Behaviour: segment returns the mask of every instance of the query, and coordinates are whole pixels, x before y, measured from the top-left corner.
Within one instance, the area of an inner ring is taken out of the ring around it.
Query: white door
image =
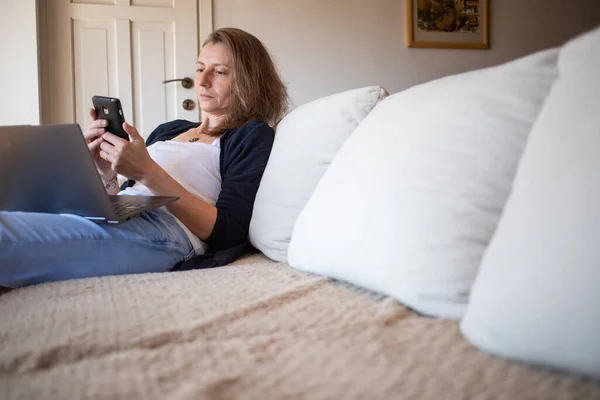
[[[195,121],[199,121],[199,111],[194,87],[184,88],[181,81],[162,83],[172,79],[194,78],[196,60],[198,53],[198,0],[49,0],[40,2],[46,5],[40,9],[41,17],[45,21],[46,45],[42,47],[42,58],[47,69],[42,72],[42,98],[44,123],[61,123],[78,122],[83,129],[89,122],[88,110],[92,106],[91,99],[94,94],[120,98],[126,119],[146,138],[159,123],[179,118]]]

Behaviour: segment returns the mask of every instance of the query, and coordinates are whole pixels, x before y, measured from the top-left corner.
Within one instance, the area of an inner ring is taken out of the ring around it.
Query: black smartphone
[[[125,120],[120,101],[118,98],[107,97],[103,96],[93,96],[92,99],[93,104],[96,114],[96,119],[106,119],[108,124],[105,130],[116,135],[126,140],[129,140],[129,136],[122,127]]]

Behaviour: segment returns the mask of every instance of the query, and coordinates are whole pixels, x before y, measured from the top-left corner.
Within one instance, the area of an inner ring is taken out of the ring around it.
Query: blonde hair
[[[275,126],[288,110],[289,98],[286,85],[282,81],[276,66],[270,54],[261,41],[249,33],[236,28],[222,28],[211,33],[202,45],[222,43],[228,50],[231,57],[232,81],[232,99],[222,129],[233,129],[239,127],[249,120],[258,120],[267,122],[271,126]]]

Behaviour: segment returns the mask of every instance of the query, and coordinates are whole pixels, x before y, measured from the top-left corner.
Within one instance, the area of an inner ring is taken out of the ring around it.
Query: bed
[[[145,399],[160,398],[183,399],[273,399],[278,398],[327,399],[389,398],[402,399],[600,399],[600,382],[506,361],[475,349],[460,334],[457,321],[420,316],[391,298],[326,278],[297,271],[285,264],[271,261],[259,253],[249,253],[231,265],[207,270],[94,278],[39,285],[0,294],[0,399],[60,399]]]

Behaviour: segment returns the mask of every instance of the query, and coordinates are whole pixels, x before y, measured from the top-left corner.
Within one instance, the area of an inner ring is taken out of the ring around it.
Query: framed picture
[[[489,49],[489,0],[406,0],[407,10],[406,14],[407,36],[407,47],[428,48],[482,49]]]

